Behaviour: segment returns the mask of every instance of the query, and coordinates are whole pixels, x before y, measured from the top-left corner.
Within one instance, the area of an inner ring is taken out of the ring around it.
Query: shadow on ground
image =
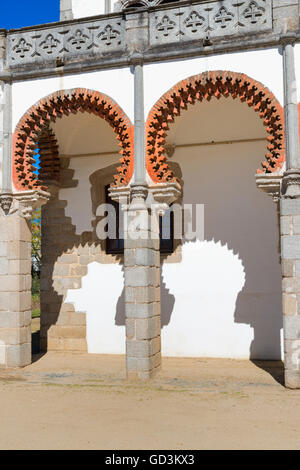
[[[254,365],[268,373],[268,374],[275,379],[280,385],[284,386],[284,363],[281,361],[272,361],[254,360],[252,359],[251,361]]]

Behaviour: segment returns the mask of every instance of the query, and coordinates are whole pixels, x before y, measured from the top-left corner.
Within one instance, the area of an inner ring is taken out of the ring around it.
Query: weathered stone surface
[[[299,235],[300,233],[300,215],[298,216],[294,216],[293,219],[293,233],[297,235]]]
[[[284,335],[285,339],[288,340],[300,340],[300,316],[292,316],[286,315],[283,317]]]
[[[139,339],[151,339],[160,336],[161,325],[160,320],[160,316],[156,316],[148,319],[137,319],[136,322],[136,338]]]
[[[155,368],[159,367],[161,359],[160,357],[160,352],[152,356],[142,357],[130,357],[128,355],[126,361],[127,365],[127,369],[130,371],[150,371]]]
[[[281,216],[298,215],[300,214],[300,199],[297,198],[293,199],[285,198],[281,198],[280,201],[280,212]]]
[[[23,242],[11,241],[12,242],[8,242],[8,253],[7,255],[9,260],[26,260],[30,259],[31,253],[31,244],[27,242]]]
[[[284,315],[296,315],[297,313],[297,299],[295,294],[287,294],[283,293],[283,311]]]
[[[125,286],[139,287],[148,286],[155,286],[159,285],[159,279],[157,279],[157,273],[156,268],[145,266],[139,266],[137,267],[127,268],[125,272]]]
[[[124,262],[124,266],[147,266],[152,267],[158,266],[159,268],[160,262],[160,255],[158,250],[156,250],[145,248],[139,248],[135,249],[128,249],[125,251]]]
[[[16,293],[10,293],[9,296],[10,297],[9,308],[11,312],[23,312],[31,310],[32,304],[31,293],[29,290],[27,291]]]
[[[299,389],[300,387],[300,371],[298,371],[286,369],[285,372],[285,386],[288,388],[295,389]]]
[[[135,337],[136,331],[136,320],[131,318],[126,318],[126,335],[127,339],[132,339]]]
[[[127,318],[145,318],[152,317],[158,315],[160,315],[160,303],[158,302],[153,302],[151,303],[127,303],[126,308],[126,314]]]
[[[0,312],[0,328],[16,328],[25,326],[29,326],[31,322],[31,311],[27,312],[11,312],[7,311],[9,312]]]
[[[127,286],[125,292],[125,302],[132,303],[137,302],[135,303],[139,303],[158,302],[160,299],[160,288],[151,286],[149,287],[131,287]]]
[[[285,358],[285,368],[289,370],[298,370],[299,372],[300,366],[300,340],[288,340],[288,338],[285,342],[284,348]]]
[[[282,216],[280,222],[281,235],[292,235],[292,229],[293,231],[292,222],[292,217],[290,216]]]
[[[295,264],[294,260],[288,260],[282,259],[281,265],[282,267],[282,273],[283,277],[293,277],[295,274]]]
[[[10,294],[7,292],[0,292],[0,311],[8,312],[10,307]]]
[[[31,362],[31,343],[32,342],[19,345],[11,345],[7,346],[6,355],[7,361],[6,365],[8,366],[6,367],[23,367],[30,364]]]
[[[282,257],[285,259],[300,259],[300,236],[287,236],[285,235],[281,237]]]
[[[149,341],[147,340],[127,341],[126,344],[126,354],[130,357],[142,358],[143,357],[151,356],[160,352],[161,346],[160,336]]]
[[[28,343],[31,342],[31,331],[30,327],[24,326],[25,327],[17,328],[1,328],[0,333],[0,340],[4,342],[7,345],[20,345],[24,343]]]

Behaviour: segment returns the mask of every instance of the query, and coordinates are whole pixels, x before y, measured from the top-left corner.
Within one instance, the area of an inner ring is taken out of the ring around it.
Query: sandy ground
[[[43,356],[34,356],[35,363],[21,370],[0,370],[0,449],[300,449],[300,391],[287,390],[280,384],[282,369],[280,363],[264,363],[256,364],[246,361],[188,358],[164,358],[161,374],[152,381],[140,384],[127,382],[124,375],[125,359],[121,356],[106,356],[70,353],[48,353]]]

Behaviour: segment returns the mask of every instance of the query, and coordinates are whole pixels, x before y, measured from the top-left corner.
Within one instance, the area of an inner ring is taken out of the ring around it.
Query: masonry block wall
[[[281,247],[282,251],[283,299],[284,352],[285,356],[285,383],[288,388],[300,388],[300,214],[300,199],[287,199],[281,198]]]
[[[31,253],[31,238],[30,223],[24,218],[18,215],[5,216],[3,213],[0,217],[0,364],[9,367],[25,366],[31,363]]]
[[[274,30],[280,32],[284,33],[290,31],[297,30],[299,27],[299,0],[273,0],[273,24]]]

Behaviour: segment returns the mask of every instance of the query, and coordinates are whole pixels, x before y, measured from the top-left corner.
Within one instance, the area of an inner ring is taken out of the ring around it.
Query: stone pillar
[[[0,199],[0,365],[8,367],[21,367],[31,363],[31,218],[32,210],[47,201],[48,194],[41,191],[27,191],[27,192],[8,195],[1,194]]]
[[[156,220],[147,201],[148,195],[148,186],[146,180],[145,145],[144,94],[142,56],[135,52],[132,57],[132,62],[134,70],[134,108],[135,112],[134,121],[135,128],[134,145],[134,181],[131,185],[130,192],[130,204],[128,210],[124,233],[125,243],[124,252],[126,335],[126,348],[127,376],[131,379],[150,379],[158,369],[161,363],[160,318],[160,273],[159,234],[158,223],[150,223]]]
[[[110,13],[111,11],[111,0],[105,0],[105,13]]]
[[[132,199],[128,209],[125,233],[125,253],[124,257],[125,279],[126,340],[127,378],[132,379],[150,379],[159,368],[161,363],[161,349],[160,292],[160,268],[159,235],[157,216],[146,204],[147,191],[144,186],[132,188]]]
[[[73,19],[72,0],[60,0],[60,21],[70,20]]]
[[[282,273],[283,279],[283,312],[284,346],[285,378],[285,385],[290,388],[300,388],[300,165],[299,142],[299,134],[297,104],[297,92],[294,61],[294,47],[292,42],[286,42],[283,46],[284,101],[285,113],[286,159],[286,171],[283,177],[281,189],[280,212]]]
[[[31,248],[31,236],[30,221],[26,219],[18,214],[8,215],[1,208],[0,222],[0,365],[8,367],[18,367],[27,365],[31,363]]]

